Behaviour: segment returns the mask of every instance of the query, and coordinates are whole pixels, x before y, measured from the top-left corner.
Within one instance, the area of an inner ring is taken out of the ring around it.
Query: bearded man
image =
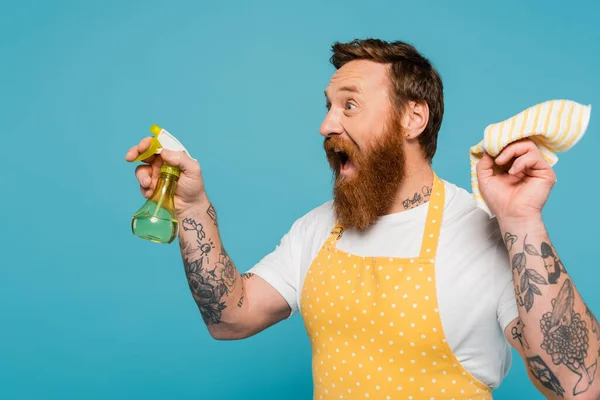
[[[409,44],[370,39],[333,44],[331,62],[337,68],[325,92],[327,113],[320,129],[326,154],[335,178],[333,199],[296,220],[275,250],[244,274],[240,274],[224,248],[219,235],[215,210],[207,196],[198,162],[184,153],[164,151],[136,171],[143,195],[150,197],[163,161],[182,169],[175,197],[183,262],[193,296],[212,336],[217,339],[243,339],[299,312],[312,344],[314,399],[489,399],[509,370],[512,345],[524,359],[531,380],[546,397],[596,399],[600,394],[600,379],[595,379],[599,345],[597,322],[585,305],[551,243],[540,213],[557,178],[532,141],[524,140],[510,144],[494,159],[485,153],[476,170],[480,192],[495,216],[491,218],[477,206],[472,194],[440,178],[431,167],[444,110],[442,79],[428,60]],[[126,158],[130,162],[149,147],[149,139],[145,139],[128,151]],[[200,251],[201,246],[210,240],[219,256]],[[548,270],[550,255],[554,268]]]

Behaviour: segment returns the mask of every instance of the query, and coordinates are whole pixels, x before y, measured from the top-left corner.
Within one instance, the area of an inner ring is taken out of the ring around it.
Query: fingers
[[[175,151],[163,149],[160,154],[161,159],[166,163],[173,166],[177,167],[184,173],[188,175],[199,174],[200,172],[200,168],[199,164],[196,160],[191,158],[186,152],[182,151]]]
[[[146,188],[150,188],[152,183],[152,166],[148,165],[140,165],[136,168],[135,173],[135,175],[140,184],[141,187]]]
[[[130,162],[134,160],[137,156],[138,155],[137,150],[137,146],[132,146],[127,152],[125,156],[126,161]]]
[[[529,139],[524,139],[510,144],[496,157],[495,162],[498,165],[503,166],[505,170],[508,169],[508,174],[515,176],[519,176],[533,170],[551,170],[551,167],[543,157],[540,151],[537,147],[534,142]]]
[[[140,165],[135,169],[135,174],[140,184],[140,191],[145,198],[149,198],[152,194],[158,177],[158,172],[153,172],[154,167],[151,165]]]
[[[494,160],[487,152],[483,151],[483,154],[481,159],[477,164],[477,169],[480,170],[484,171],[492,168],[494,163]]]
[[[147,137],[142,139],[139,144],[130,148],[126,154],[125,159],[130,162],[134,161],[138,156],[147,150],[150,146],[152,137]],[[155,159],[155,155],[153,155],[148,158],[142,161],[149,163]]]
[[[140,185],[140,191],[145,198],[149,198],[153,192],[160,175],[160,169],[164,163],[180,168],[181,173],[201,184],[202,184],[202,178],[199,164],[196,160],[191,158],[187,152],[162,149],[160,153],[143,160],[147,164],[136,166],[135,175]],[[127,153],[125,157],[127,161],[133,161],[141,154],[147,151],[150,147],[152,138],[149,137],[142,140],[137,146],[133,146]]]
[[[478,179],[485,179],[493,175],[493,170],[494,160],[484,149],[482,157],[476,166],[476,170]]]
[[[529,170],[542,169],[547,169],[547,165],[542,165],[542,162],[546,163],[542,158],[538,157],[535,153],[528,153],[517,158],[512,165],[508,172],[510,175],[519,176],[525,173]]]
[[[495,159],[496,164],[500,165],[504,165],[510,162],[513,159],[525,155],[526,153],[535,151],[539,152],[536,145],[529,139],[524,139],[512,143],[505,147],[499,155]]]

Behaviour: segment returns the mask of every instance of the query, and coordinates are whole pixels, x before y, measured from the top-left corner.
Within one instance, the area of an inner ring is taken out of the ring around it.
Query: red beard
[[[334,209],[337,220],[347,229],[355,228],[363,231],[373,224],[379,217],[387,214],[394,203],[397,191],[405,176],[405,161],[404,144],[398,119],[394,118],[387,128],[382,137],[373,143],[369,149],[360,150],[352,143],[337,136],[331,136],[325,139],[324,146],[329,163],[334,173],[335,182],[333,190],[334,194]],[[351,162],[355,168],[354,173],[351,177],[340,176],[340,170],[343,162]]]

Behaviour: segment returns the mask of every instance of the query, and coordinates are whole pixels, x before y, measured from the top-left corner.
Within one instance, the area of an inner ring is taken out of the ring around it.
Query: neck
[[[407,165],[406,175],[396,194],[394,202],[388,214],[397,213],[411,209],[429,201],[433,183],[433,171],[429,163],[425,162],[424,163],[410,167]]]

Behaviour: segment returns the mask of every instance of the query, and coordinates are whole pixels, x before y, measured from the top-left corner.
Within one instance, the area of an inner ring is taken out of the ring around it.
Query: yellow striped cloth
[[[476,170],[476,166],[485,151],[494,158],[509,144],[520,139],[529,138],[538,146],[542,155],[552,167],[559,160],[555,153],[568,150],[580,140],[586,131],[589,122],[591,111],[591,105],[584,105],[568,100],[550,100],[529,108],[514,116],[504,121],[487,126],[484,132],[484,138],[480,143],[470,148],[471,178],[473,195],[478,206],[488,213],[493,218],[493,214],[485,203],[479,190]]]

